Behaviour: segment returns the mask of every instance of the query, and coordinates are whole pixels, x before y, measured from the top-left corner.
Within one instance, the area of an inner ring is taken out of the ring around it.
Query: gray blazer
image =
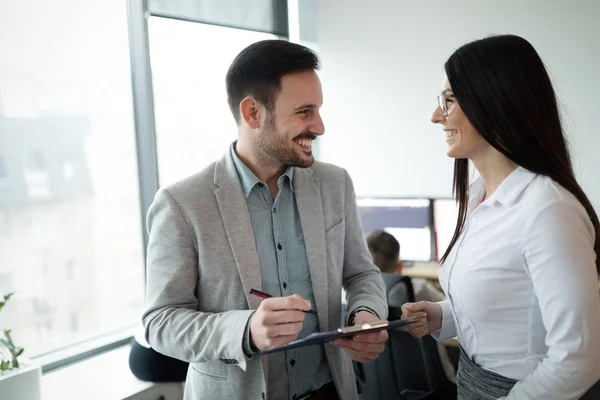
[[[251,288],[261,289],[260,268],[248,209],[231,155],[228,151],[223,158],[197,174],[158,191],[148,213],[149,243],[148,247],[146,309],[143,315],[146,338],[150,345],[159,352],[191,363],[186,380],[185,399],[266,399],[267,357],[246,357],[242,347],[244,331],[251,314],[259,305],[261,299],[248,295]],[[373,264],[367,248],[357,210],[352,182],[346,171],[333,165],[316,162],[310,168],[294,170],[294,186],[301,223],[305,238],[314,294],[321,330],[337,329],[341,323],[341,285],[347,290],[349,311],[361,306],[371,307],[383,319],[388,318],[384,286],[377,268]],[[354,400],[358,398],[351,359],[338,347],[326,344],[325,351],[336,387],[342,400]]]

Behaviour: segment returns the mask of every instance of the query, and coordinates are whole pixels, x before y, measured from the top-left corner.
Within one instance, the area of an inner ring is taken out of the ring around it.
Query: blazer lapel
[[[328,283],[324,219],[318,178],[312,177],[312,170],[295,168],[293,181],[297,205],[305,241],[313,291],[321,331],[329,330],[328,305]]]
[[[249,294],[251,288],[261,289],[261,280],[260,267],[250,217],[235,165],[229,151],[223,158],[217,162],[215,169],[215,182],[216,188],[215,193],[229,242],[235,259],[246,297],[250,309],[257,309],[260,303],[260,298]]]

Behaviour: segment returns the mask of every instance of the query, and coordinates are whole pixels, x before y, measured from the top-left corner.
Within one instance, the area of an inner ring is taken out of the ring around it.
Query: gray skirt
[[[484,369],[469,358],[465,351],[460,346],[460,353],[459,364],[457,374],[457,400],[495,400],[501,397],[507,396],[512,388],[517,382],[517,380],[510,379],[493,372]],[[600,381],[597,381],[579,400],[596,400],[600,399]]]
[[[457,400],[495,400],[508,394],[517,381],[484,369],[469,358],[465,351],[461,348],[457,376]]]

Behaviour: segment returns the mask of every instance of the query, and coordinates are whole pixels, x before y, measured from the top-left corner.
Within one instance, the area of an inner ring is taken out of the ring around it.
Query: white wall
[[[458,0],[319,0],[317,12],[318,48],[323,61],[324,115],[327,133],[320,141],[319,158],[346,167],[354,180],[358,195],[399,196],[450,196],[453,164],[445,155],[446,144],[442,130],[429,122],[441,84],[444,62],[455,49],[466,42],[492,34],[512,33],[525,37],[536,47],[549,70],[565,113],[566,125],[578,178],[600,212],[600,180],[594,176],[600,171],[600,35],[600,0],[522,0],[518,1]]]

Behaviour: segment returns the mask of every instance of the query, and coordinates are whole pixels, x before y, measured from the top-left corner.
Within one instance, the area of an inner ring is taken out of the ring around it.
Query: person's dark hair
[[[306,71],[317,70],[321,67],[318,56],[310,49],[301,45],[282,40],[264,40],[250,45],[239,53],[230,66],[226,75],[226,87],[229,106],[238,126],[241,121],[239,106],[240,102],[247,96],[252,96],[266,107],[269,112],[273,110],[276,98],[279,92],[282,77],[289,74]]]
[[[382,230],[376,230],[367,234],[367,244],[375,265],[383,272],[387,272],[390,273],[394,271],[398,265],[400,254],[400,245],[394,236]]]
[[[456,50],[445,63],[445,70],[453,93],[462,110],[472,125],[488,143],[515,163],[535,173],[547,176],[557,182],[574,195],[587,211],[595,229],[596,270],[600,271],[600,226],[596,212],[575,177],[566,140],[562,129],[556,97],[550,78],[540,57],[532,45],[525,39],[512,35],[501,35],[484,38],[464,45]],[[455,163],[453,189],[459,208],[457,224],[452,240],[441,261],[445,260],[464,228],[468,202],[469,168],[467,159],[456,159]]]

